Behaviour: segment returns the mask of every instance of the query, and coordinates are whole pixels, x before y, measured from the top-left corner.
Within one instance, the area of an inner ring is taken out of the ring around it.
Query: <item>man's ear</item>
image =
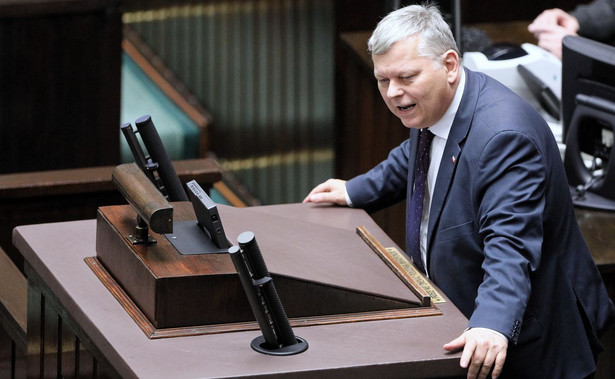
[[[460,68],[461,70],[460,62],[460,58],[457,52],[453,50],[449,50],[445,53],[444,60],[444,65],[447,70],[447,75],[449,83],[454,83],[458,78],[460,74]]]

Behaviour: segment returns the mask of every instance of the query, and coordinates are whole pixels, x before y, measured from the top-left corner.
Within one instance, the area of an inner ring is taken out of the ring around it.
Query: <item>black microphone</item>
[[[297,343],[297,340],[291,327],[289,321],[272,280],[269,280],[261,286],[266,300],[279,343],[283,346],[289,346]],[[237,239],[239,246],[244,253],[253,274],[253,279],[257,281],[266,278],[271,278],[259,247],[252,232],[246,231],[239,235]]]
[[[239,235],[237,239],[239,246],[230,246],[229,252],[253,312],[263,335],[252,340],[251,347],[257,352],[274,355],[289,355],[301,353],[309,347],[306,341],[300,337],[295,336],[266,265],[259,247],[252,232],[247,231]]]
[[[137,119],[135,123],[148,152],[152,160],[158,164],[157,172],[164,186],[166,192],[170,201],[189,201],[188,197],[180,181],[163,144],[152,120],[149,115],[144,115]]]

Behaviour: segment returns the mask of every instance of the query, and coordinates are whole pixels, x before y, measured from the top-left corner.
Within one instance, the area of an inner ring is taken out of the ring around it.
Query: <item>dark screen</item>
[[[613,137],[615,130],[615,47],[577,36],[564,37],[562,49],[562,108],[563,130],[566,147],[564,162],[569,184],[576,188],[574,199],[577,205],[602,209],[615,210],[615,150],[613,150]]]
[[[615,102],[615,47],[578,36],[564,38],[562,53],[562,113],[564,142],[566,139],[579,94],[585,95]],[[580,134],[580,147],[583,152],[594,155],[594,143],[597,137],[602,136],[605,125],[597,121],[594,123],[586,122],[582,128],[588,132]]]

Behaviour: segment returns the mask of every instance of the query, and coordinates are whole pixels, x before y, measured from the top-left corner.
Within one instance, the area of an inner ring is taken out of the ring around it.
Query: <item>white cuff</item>
[[[346,202],[349,207],[352,207],[353,205],[351,200],[349,196],[345,184],[344,187],[344,191]]]

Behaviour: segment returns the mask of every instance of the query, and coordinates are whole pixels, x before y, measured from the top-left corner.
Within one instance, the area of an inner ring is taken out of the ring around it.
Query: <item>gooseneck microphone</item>
[[[163,144],[152,120],[149,115],[144,115],[137,119],[135,123],[142,140],[152,160],[158,164],[157,172],[162,182],[165,191],[168,196],[169,201],[189,201],[188,197],[180,181]]]

